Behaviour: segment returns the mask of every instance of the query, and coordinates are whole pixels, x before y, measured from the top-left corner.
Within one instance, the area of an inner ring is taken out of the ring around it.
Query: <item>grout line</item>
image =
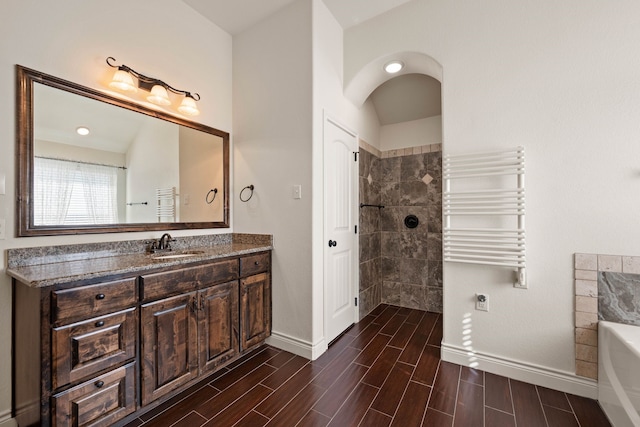
[[[541,400],[539,392],[538,387],[534,385],[534,389],[538,398],[538,402],[542,411],[545,422],[547,426],[549,426],[549,422],[547,418],[546,411],[544,410],[544,406]]]
[[[509,378],[507,378],[508,386],[509,388],[509,392],[513,414],[515,427],[517,427],[517,418],[515,409],[515,405],[513,395],[511,384],[511,379]]]

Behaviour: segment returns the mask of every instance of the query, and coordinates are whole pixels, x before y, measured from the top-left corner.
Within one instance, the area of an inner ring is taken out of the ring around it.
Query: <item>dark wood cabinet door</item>
[[[262,273],[240,280],[240,289],[241,300],[240,309],[241,351],[258,344],[269,336],[271,332],[271,300],[270,277],[269,273]]]
[[[199,352],[200,374],[205,373],[214,369],[238,354],[239,350],[238,325],[238,281],[235,281],[209,287],[199,292],[200,309],[199,316]]]
[[[142,341],[141,354],[143,359],[142,370],[141,393],[142,405],[145,405],[197,377],[198,373],[197,332],[197,318],[198,304],[196,291],[186,294],[164,299],[141,306],[141,321]]]
[[[61,327],[52,329],[52,386],[54,390],[67,384],[85,379],[103,370],[117,365],[135,357],[137,333],[137,312],[135,307],[127,310]]]
[[[81,426],[106,427],[111,425],[136,410],[135,387],[135,364],[131,363],[72,388],[52,397],[52,427],[77,427]]]

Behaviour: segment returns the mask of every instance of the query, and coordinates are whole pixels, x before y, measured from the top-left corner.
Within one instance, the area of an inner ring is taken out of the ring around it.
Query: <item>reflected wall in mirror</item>
[[[161,112],[17,65],[18,89],[18,236],[229,227],[229,137],[228,133]],[[80,135],[81,127],[87,135]]]

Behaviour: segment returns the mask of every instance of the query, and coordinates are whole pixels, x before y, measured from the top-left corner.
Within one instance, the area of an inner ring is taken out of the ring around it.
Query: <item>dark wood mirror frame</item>
[[[165,230],[221,228],[229,228],[229,133],[152,109],[49,75],[17,65],[17,118],[16,122],[17,148],[17,237],[53,235],[65,235]],[[117,224],[104,224],[80,226],[38,226],[34,225],[31,198],[33,191],[34,141],[34,124],[33,95],[34,83],[38,83],[120,107],[220,137],[223,141],[223,220],[212,222],[172,222]]]

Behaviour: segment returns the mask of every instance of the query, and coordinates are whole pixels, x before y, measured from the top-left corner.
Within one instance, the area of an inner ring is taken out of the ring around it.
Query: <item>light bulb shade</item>
[[[137,88],[134,84],[133,79],[130,73],[124,70],[118,69],[115,73],[112,80],[109,84],[109,87],[123,91],[128,92],[137,92]]]
[[[152,103],[157,105],[166,106],[171,104],[166,88],[160,85],[154,85],[151,90],[150,94],[147,98],[148,101]]]
[[[178,108],[178,111],[183,114],[191,116],[196,116],[200,113],[196,105],[195,99],[189,96],[185,96],[181,104]]]

